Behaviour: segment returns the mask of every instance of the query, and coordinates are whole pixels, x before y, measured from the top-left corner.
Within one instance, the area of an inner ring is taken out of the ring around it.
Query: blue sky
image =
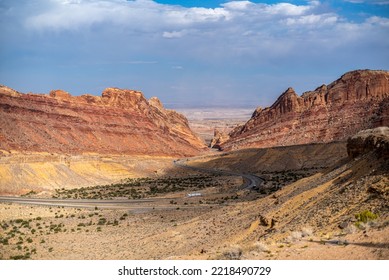
[[[116,87],[142,90],[146,97],[158,96],[167,107],[245,107],[268,106],[290,85],[299,94],[331,82],[345,72],[356,69],[389,69],[389,0],[309,1],[198,1],[104,0],[0,0],[0,83],[23,92],[47,93],[53,89],[63,89],[75,95],[86,93],[98,95],[107,87]]]

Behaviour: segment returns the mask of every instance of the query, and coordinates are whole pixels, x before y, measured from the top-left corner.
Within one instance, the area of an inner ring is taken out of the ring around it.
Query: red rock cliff
[[[103,92],[101,97],[89,95],[73,96],[62,90],[51,91],[49,95],[39,94],[23,94],[4,86],[0,86],[0,150],[34,151],[41,152],[68,153],[76,154],[88,152],[108,154],[168,155],[181,156],[196,155],[204,146],[203,142],[190,130],[187,119],[183,116],[173,111],[164,109],[161,103],[157,98],[153,98],[149,101],[145,99],[142,93],[138,91],[113,88],[108,88]]]
[[[230,138],[220,145],[222,149],[228,150],[252,147],[265,147],[291,145],[345,140],[350,136],[363,129],[389,125],[389,71],[356,70],[345,74],[339,79],[328,85],[323,85],[313,91],[305,92],[302,96],[298,96],[292,88],[287,89],[272,106],[264,109],[258,108],[253,114],[251,118],[245,125],[235,128],[230,134]]]

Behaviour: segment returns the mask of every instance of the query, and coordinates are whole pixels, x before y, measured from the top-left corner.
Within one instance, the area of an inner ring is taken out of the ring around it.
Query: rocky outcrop
[[[242,126],[235,129],[229,134],[230,138],[224,143],[219,144],[223,150],[230,150],[253,147],[263,147],[282,146],[347,140],[347,138],[360,130],[389,125],[389,71],[357,70],[345,74],[339,79],[328,85],[323,85],[312,91],[306,92],[299,97],[292,88],[288,88],[277,100],[273,105],[265,109],[257,108],[248,122]]]
[[[228,140],[230,136],[226,133],[215,128],[214,131],[214,135],[212,139],[210,144],[210,148],[220,149],[220,145]]]
[[[153,98],[149,101],[138,91],[114,88],[106,88],[100,97],[91,95],[73,96],[62,90],[51,91],[49,95],[43,94],[23,94],[7,87],[0,85],[0,150],[13,151],[11,150],[73,154],[88,153],[118,154],[159,155],[189,156],[196,154],[205,147],[204,143],[190,130],[187,119],[181,114],[164,108],[162,104],[157,98]]]
[[[359,156],[367,153],[371,151],[375,151],[378,157],[386,158],[389,158],[389,127],[380,127],[378,128],[365,130],[361,131],[352,137],[348,139],[347,146],[347,152],[350,157],[355,158]]]

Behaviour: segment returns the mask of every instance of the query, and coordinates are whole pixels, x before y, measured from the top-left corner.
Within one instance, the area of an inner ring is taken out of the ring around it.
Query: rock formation
[[[220,144],[223,143],[229,139],[229,134],[223,131],[221,131],[215,128],[214,131],[214,136],[210,144],[210,148],[220,149]]]
[[[312,91],[305,92],[302,96],[298,96],[292,88],[288,88],[277,100],[273,105],[265,109],[259,108],[255,110],[250,120],[242,126],[236,128],[230,132],[228,140],[220,144],[221,149],[230,150],[253,147],[265,147],[280,146],[337,141],[343,141],[360,130],[389,125],[389,71],[357,70],[345,74],[339,79],[328,85],[323,85]]]
[[[148,102],[140,91],[111,88],[104,89],[101,97],[89,95],[73,96],[62,90],[51,91],[49,95],[43,94],[23,94],[7,87],[0,85],[0,150],[13,151],[23,151],[77,154],[87,153],[186,156],[195,155],[205,147],[204,143],[190,130],[187,119],[182,115],[174,111],[165,109],[157,98],[151,98]]]
[[[377,127],[379,128],[365,130],[361,131],[352,137],[348,139],[347,146],[347,150],[349,157],[356,158],[357,156],[365,154],[371,151],[375,151],[379,158],[384,158],[389,159],[389,127]]]

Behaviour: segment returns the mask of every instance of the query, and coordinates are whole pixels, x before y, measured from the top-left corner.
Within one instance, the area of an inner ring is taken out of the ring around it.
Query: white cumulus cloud
[[[165,38],[170,39],[176,38],[180,38],[186,35],[187,33],[187,31],[186,30],[182,30],[180,31],[164,31],[162,36]]]
[[[356,4],[366,3],[370,4],[385,5],[389,5],[389,1],[387,0],[345,0],[343,1],[348,2]]]
[[[376,65],[382,70],[389,60],[388,51],[389,17],[368,14],[354,21],[330,5],[330,1],[299,1],[305,4],[279,3],[269,4],[246,1],[228,1],[216,8],[190,8],[177,5],[162,4],[149,0],[2,0],[0,6],[0,33],[2,37],[0,48],[0,77],[19,77],[24,71],[24,79],[40,85],[45,84],[50,76],[53,81],[62,82],[62,76],[57,74],[53,69],[62,73],[70,82],[77,81],[83,85],[99,83],[104,84],[137,83],[135,87],[158,91],[175,83],[175,92],[200,98],[203,83],[210,85],[214,90],[218,87],[219,96],[225,96],[225,91],[230,91],[231,96],[243,88],[258,92],[279,84],[282,79],[269,81],[269,77],[278,77],[278,73],[284,72],[301,74],[324,71],[328,69],[338,69],[372,68]],[[258,82],[254,76],[260,73],[273,73],[263,75]],[[233,87],[226,87],[226,79],[232,84],[240,79]],[[255,89],[247,86],[255,83],[262,84]],[[388,1],[370,1],[382,5]],[[248,83],[245,76],[250,76],[254,79]],[[204,96],[212,95],[208,89]],[[42,79],[35,78],[41,72]]]
[[[204,53],[219,61],[232,58],[263,59],[276,56],[301,53],[301,43],[308,47],[317,48],[318,42],[337,42],[333,44],[320,44],[321,49],[333,49],[333,45],[338,46],[352,44],[356,38],[370,37],[377,33],[387,33],[388,19],[374,16],[361,23],[349,21],[337,13],[323,9],[320,1],[308,1],[304,6],[287,3],[266,4],[247,1],[229,1],[216,8],[189,8],[176,5],[160,4],[150,0],[136,0],[132,1],[118,0],[43,0],[36,2],[34,9],[30,9],[23,15],[18,15],[28,33],[38,31],[42,34],[54,31],[58,34],[69,32],[84,34],[93,34],[84,36],[100,36],[103,46],[115,36],[120,39],[122,45],[113,47],[125,52],[135,49],[146,52],[175,52],[175,55],[190,56],[206,60]],[[173,46],[163,40],[176,42]],[[347,30],[347,34],[342,33]]]

